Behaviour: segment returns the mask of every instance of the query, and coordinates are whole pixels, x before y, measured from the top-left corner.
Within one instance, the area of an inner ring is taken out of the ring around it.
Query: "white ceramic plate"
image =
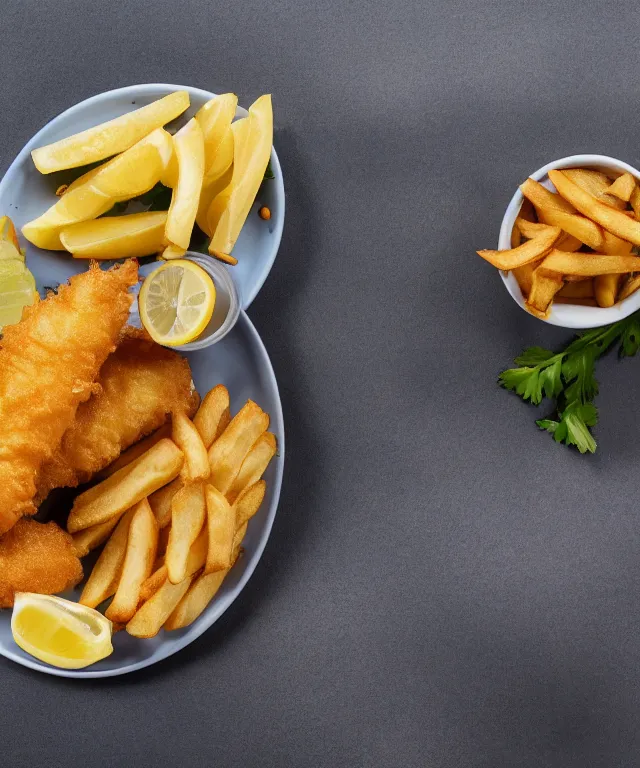
[[[284,458],[284,429],[281,405],[276,381],[268,355],[255,329],[243,311],[236,326],[222,341],[211,347],[187,354],[198,391],[204,393],[220,382],[225,384],[230,391],[232,412],[236,412],[249,397],[254,400],[271,415],[270,430],[277,436],[278,454],[272,461],[265,475],[267,492],[260,510],[250,522],[243,544],[245,551],[224,582],[218,594],[197,621],[189,627],[175,632],[162,631],[156,638],[148,640],[134,638],[121,631],[114,636],[114,655],[86,669],[74,671],[58,669],[38,661],[21,650],[13,641],[10,628],[11,610],[0,610],[0,654],[21,664],[45,673],[67,677],[86,678],[116,676],[146,667],[177,652],[193,641],[215,622],[237,597],[253,572],[264,549],[274,520],[281,487]],[[77,589],[62,596],[76,601],[81,590]]]
[[[67,178],[65,172],[42,175],[35,168],[30,155],[32,150],[114,118],[150,103],[176,90],[185,90],[190,94],[191,107],[175,124],[183,124],[205,103],[216,94],[187,86],[164,84],[142,84],[122,88],[99,94],[77,104],[53,119],[29,140],[15,159],[0,183],[0,213],[10,216],[19,230],[27,222],[41,214],[56,201],[55,191]],[[262,286],[275,260],[283,231],[285,208],[284,186],[281,169],[276,152],[272,148],[271,165],[275,178],[264,182],[233,251],[239,263],[229,269],[238,290],[242,308],[247,309]],[[60,253],[44,251],[25,241],[29,266],[37,280],[46,283],[60,258]],[[86,261],[69,259],[69,274],[85,271]],[[272,214],[270,221],[262,221],[256,211],[263,205],[269,207]],[[236,117],[246,116],[246,110],[238,107]]]
[[[230,391],[232,412],[237,411],[250,397],[271,415],[270,430],[276,435],[279,451],[266,472],[267,492],[261,509],[251,521],[243,544],[245,552],[228,576],[216,597],[196,622],[186,629],[169,633],[163,631],[153,640],[139,640],[121,632],[114,637],[114,654],[107,659],[84,670],[61,670],[35,660],[15,646],[10,631],[11,610],[0,610],[0,654],[25,666],[50,674],[67,677],[88,678],[116,676],[144,668],[182,649],[209,628],[237,597],[253,572],[265,546],[274,520],[281,487],[284,458],[284,425],[276,379],[267,353],[255,329],[245,313],[241,312],[238,322],[230,333],[213,346],[187,354],[198,391],[203,394],[218,383],[224,383]],[[55,174],[45,177],[38,173],[29,157],[31,149],[117,116],[175,90],[188,90],[191,98],[190,114],[214,95],[198,89],[169,85],[139,85],[105,93],[82,102],[53,120],[26,144],[0,183],[0,214],[9,214],[19,228],[50,206],[58,182]],[[262,285],[273,263],[280,240],[284,218],[284,191],[278,158],[273,150],[271,160],[275,178],[263,185],[256,206],[264,204],[270,207],[273,215],[269,222],[264,222],[252,211],[234,250],[240,263],[229,270],[236,282],[243,306],[248,306]],[[86,262],[74,260],[65,254],[42,251],[21,239],[21,243],[27,246],[27,260],[41,293],[87,268]],[[78,600],[80,591],[75,590],[63,596]]]

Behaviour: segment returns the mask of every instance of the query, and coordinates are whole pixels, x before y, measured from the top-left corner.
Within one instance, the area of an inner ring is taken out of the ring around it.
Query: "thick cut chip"
[[[617,298],[619,302],[627,298],[637,291],[640,287],[640,275],[631,275],[627,277],[620,290]]]
[[[172,522],[165,559],[168,571],[169,580],[176,585],[185,578],[187,561],[191,547],[201,533],[205,520],[205,498],[203,485],[199,482],[183,487],[175,496],[172,502]]]
[[[563,285],[562,276],[544,269],[542,265],[535,270],[533,274],[531,291],[526,304],[527,309],[534,314],[540,317],[546,317],[554,297]]]
[[[131,619],[137,609],[142,585],[151,573],[156,555],[158,539],[158,528],[156,520],[146,498],[134,507],[133,517],[130,524],[126,552],[117,589],[113,599],[104,615],[113,622],[125,623]]]
[[[564,169],[564,174],[576,184],[598,199],[613,207],[620,209],[625,209],[625,202],[609,194],[608,193],[611,183],[611,179],[605,174],[599,171],[580,168],[574,168],[570,169]]]
[[[509,271],[534,261],[545,255],[551,249],[562,233],[560,227],[550,227],[548,232],[543,232],[533,239],[526,242],[514,249],[506,250],[480,250],[476,253],[498,269]]]
[[[589,278],[583,278],[577,282],[567,282],[557,294],[556,298],[594,298],[594,280]]]
[[[181,477],[185,483],[189,483],[207,479],[210,473],[207,450],[199,433],[194,424],[181,410],[172,415],[172,437],[175,443],[184,453],[184,462],[181,472]]]
[[[613,234],[636,245],[640,245],[640,222],[628,216],[623,212],[612,208],[594,197],[574,183],[560,171],[550,171],[549,176],[559,193],[573,205],[583,214],[599,224]]]
[[[34,163],[40,172],[46,174],[56,171],[91,164],[125,151],[154,130],[164,125],[177,117],[190,106],[189,96],[186,91],[179,91],[168,95],[157,101],[110,121],[32,151],[32,156]]]
[[[198,431],[205,446],[208,450],[230,423],[230,401],[228,389],[223,385],[218,385],[206,394],[194,418],[194,424]]]
[[[117,515],[104,523],[93,526],[77,533],[72,536],[77,556],[82,558],[105,542],[109,537],[123,515]]]
[[[203,574],[196,578],[191,586],[164,624],[165,630],[175,630],[188,626],[199,617],[221,587],[228,570],[224,570],[208,574]]]
[[[130,507],[175,478],[179,473],[183,463],[183,454],[171,440],[165,439],[158,443],[136,461],[77,497],[68,519],[68,530],[73,533],[106,521]]]
[[[141,638],[151,638],[158,634],[163,625],[178,605],[189,588],[193,577],[189,576],[175,586],[167,579],[154,595],[142,605],[126,626],[126,630],[130,635]]]
[[[276,436],[269,432],[265,432],[256,442],[245,459],[240,470],[227,495],[228,500],[233,503],[243,491],[256,483],[262,476],[266,470],[277,449]]]
[[[597,304],[601,307],[610,307],[615,304],[619,286],[622,278],[621,274],[605,274],[594,277],[594,291]],[[575,285],[579,285],[577,282]]]
[[[615,180],[608,189],[608,193],[623,201],[628,202],[636,186],[636,179],[629,173],[624,173]]]
[[[632,255],[614,255],[590,253],[569,253],[552,249],[542,263],[541,268],[549,272],[553,272],[562,275],[573,275],[585,277],[593,277],[606,274],[621,274],[629,272],[640,271],[640,257]]]
[[[205,571],[207,573],[228,569],[231,565],[233,539],[236,529],[236,513],[223,494],[208,484],[205,489],[207,516],[208,540],[208,550]]]
[[[530,200],[536,208],[540,221],[547,224],[560,227],[566,232],[572,235],[590,247],[595,249],[599,247],[602,241],[602,234],[600,228],[593,222],[577,214],[576,209],[559,195],[551,192],[538,182],[530,178],[522,184],[520,188],[524,196]]]
[[[183,488],[184,483],[181,477],[177,478],[165,486],[150,495],[149,499],[150,505],[156,517],[160,529],[163,529],[171,523],[172,515],[172,510],[171,510],[173,499],[178,492]]]
[[[233,507],[235,515],[235,525],[237,530],[250,520],[258,511],[266,494],[266,481],[260,480],[246,489],[237,499]]]
[[[132,508],[121,519],[111,537],[106,544],[92,571],[82,592],[79,602],[84,605],[94,608],[113,594],[116,590],[125,556],[127,547],[129,528],[134,512]]]
[[[254,402],[249,400],[236,416],[232,419],[228,426],[220,437],[211,447],[209,451],[209,460],[211,468],[210,483],[225,495],[231,487],[247,455],[260,436],[269,428],[269,416]]]

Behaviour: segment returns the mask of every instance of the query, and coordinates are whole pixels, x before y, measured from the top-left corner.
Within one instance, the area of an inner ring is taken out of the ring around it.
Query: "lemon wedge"
[[[13,637],[18,646],[34,657],[53,666],[68,669],[83,668],[109,656],[113,650],[111,641],[112,623],[96,610],[57,597],[27,593],[16,593],[11,625]]]
[[[26,267],[23,260],[17,259],[0,259],[0,333],[4,326],[13,325],[20,321],[24,307],[32,305],[38,298],[34,277]]]
[[[182,259],[175,259],[153,271],[145,280],[139,293],[139,311],[142,324],[156,342],[166,346],[178,346],[194,340],[203,332],[212,317],[216,296],[215,286],[210,276],[198,265],[190,261]]]

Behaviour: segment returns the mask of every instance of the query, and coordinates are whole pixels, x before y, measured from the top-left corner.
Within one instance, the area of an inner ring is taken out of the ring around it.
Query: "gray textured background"
[[[640,581],[638,360],[601,363],[599,454],[582,458],[535,430],[533,410],[497,388],[494,377],[526,343],[555,344],[567,337],[518,310],[493,271],[473,253],[496,242],[501,215],[518,181],[551,159],[578,152],[606,153],[640,166],[638,53],[639,13],[623,3],[547,2],[318,1],[91,3],[69,0],[4,0],[0,14],[0,166],[3,171],[26,140],[50,117],[88,95],[132,82],[165,81],[238,92],[244,106],[263,91],[274,93],[277,147],[285,175],[288,211],[280,258],[250,313],[269,350],[281,385],[288,430],[288,463],[279,515],[263,560],[242,596],[216,626],[186,651],[148,671],[119,680],[81,683],[45,677],[0,659],[0,762],[8,768],[115,765],[268,768],[323,766],[536,767],[630,766],[640,764]]]

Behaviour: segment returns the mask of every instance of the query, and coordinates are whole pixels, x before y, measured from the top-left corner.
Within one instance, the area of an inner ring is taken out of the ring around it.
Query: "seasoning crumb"
[[[261,219],[265,220],[266,221],[270,220],[271,216],[271,212],[269,208],[265,206],[264,206],[259,209],[258,213]]]

